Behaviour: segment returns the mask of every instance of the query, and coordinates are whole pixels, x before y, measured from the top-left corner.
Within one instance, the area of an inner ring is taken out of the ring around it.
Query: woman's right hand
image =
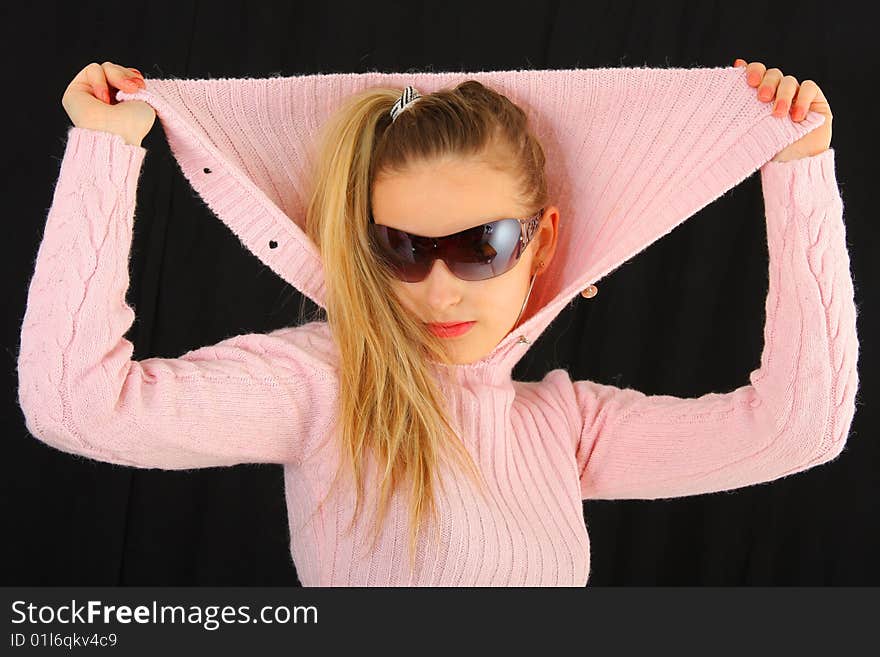
[[[93,62],[84,67],[69,84],[62,98],[62,105],[73,123],[77,127],[109,132],[122,136],[128,144],[140,146],[143,139],[152,127],[155,120],[155,110],[146,102],[134,100],[117,102],[112,98],[118,89],[131,93],[146,87],[143,77],[136,69],[126,68],[107,61],[100,65]]]

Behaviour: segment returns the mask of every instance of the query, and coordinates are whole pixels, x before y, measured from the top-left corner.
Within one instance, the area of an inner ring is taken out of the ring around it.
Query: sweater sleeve
[[[135,317],[133,310],[125,301],[137,184],[146,150],[112,133],[71,127],[27,298],[18,359],[19,400],[28,430],[38,439],[62,451],[112,463],[143,468],[184,469],[254,462],[297,463],[304,457],[310,438],[321,433],[334,382],[309,345],[309,325],[280,329],[268,334],[244,334],[189,352],[176,359],[152,358],[132,362],[133,344],[124,337]]]
[[[759,368],[750,373],[750,383],[725,394],[709,393],[694,399],[650,394],[587,381],[572,383],[581,426],[575,452],[583,499],[658,499],[723,491],[774,480],[835,459],[844,448],[853,416],[858,385],[856,311],[843,218],[843,205],[836,181],[833,149],[817,155],[787,162],[768,162],[760,169],[766,217],[769,259],[769,276],[763,351]]]

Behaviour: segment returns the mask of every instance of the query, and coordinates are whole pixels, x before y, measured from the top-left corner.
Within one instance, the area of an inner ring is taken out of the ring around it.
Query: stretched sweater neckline
[[[317,74],[262,78],[149,79],[145,90],[117,92],[117,100],[141,100],[153,106],[182,172],[211,209],[256,257],[322,308],[325,296],[323,267],[318,250],[303,230],[313,141],[321,125],[351,94],[375,86],[398,88],[411,84],[426,94],[473,78],[491,86],[525,109],[545,152],[549,194],[560,210],[559,241],[554,258],[536,282],[521,324],[480,361],[454,367],[459,379],[502,383],[554,318],[586,287],[595,283],[751,174],[780,150],[824,122],[824,115],[810,111],[802,122],[772,116],[772,107],[758,100],[742,68],[625,68],[389,73],[378,72]]]

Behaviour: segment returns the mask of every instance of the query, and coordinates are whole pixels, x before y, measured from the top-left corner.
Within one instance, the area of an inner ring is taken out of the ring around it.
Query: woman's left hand
[[[785,148],[771,159],[775,162],[783,162],[819,154],[830,148],[832,115],[829,105],[822,91],[814,81],[807,80],[800,84],[794,76],[782,74],[779,68],[767,69],[765,65],[759,62],[746,63],[743,59],[735,59],[734,67],[746,67],[748,84],[753,87],[758,87],[758,99],[767,102],[776,101],[773,116],[784,117],[788,113],[792,121],[801,122],[809,111],[819,112],[825,116],[825,122]]]

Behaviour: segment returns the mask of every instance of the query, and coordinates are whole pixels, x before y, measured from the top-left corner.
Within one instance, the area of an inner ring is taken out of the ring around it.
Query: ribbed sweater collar
[[[400,89],[413,84],[423,95],[473,78],[494,88],[524,108],[545,151],[550,198],[560,210],[559,241],[554,259],[535,284],[524,320],[483,360],[456,367],[459,379],[504,384],[515,365],[556,316],[587,286],[595,283],[753,173],[779,151],[823,123],[825,117],[812,111],[802,122],[772,116],[772,105],[759,101],[742,68],[622,68],[418,73],[335,73],[263,78],[149,79],[145,90],[117,93],[117,100],[141,100],[153,106],[184,176],[216,216],[236,234],[246,248],[287,282],[322,307],[325,294],[323,268],[318,250],[303,231],[311,148],[319,127],[349,95],[375,85]]]

